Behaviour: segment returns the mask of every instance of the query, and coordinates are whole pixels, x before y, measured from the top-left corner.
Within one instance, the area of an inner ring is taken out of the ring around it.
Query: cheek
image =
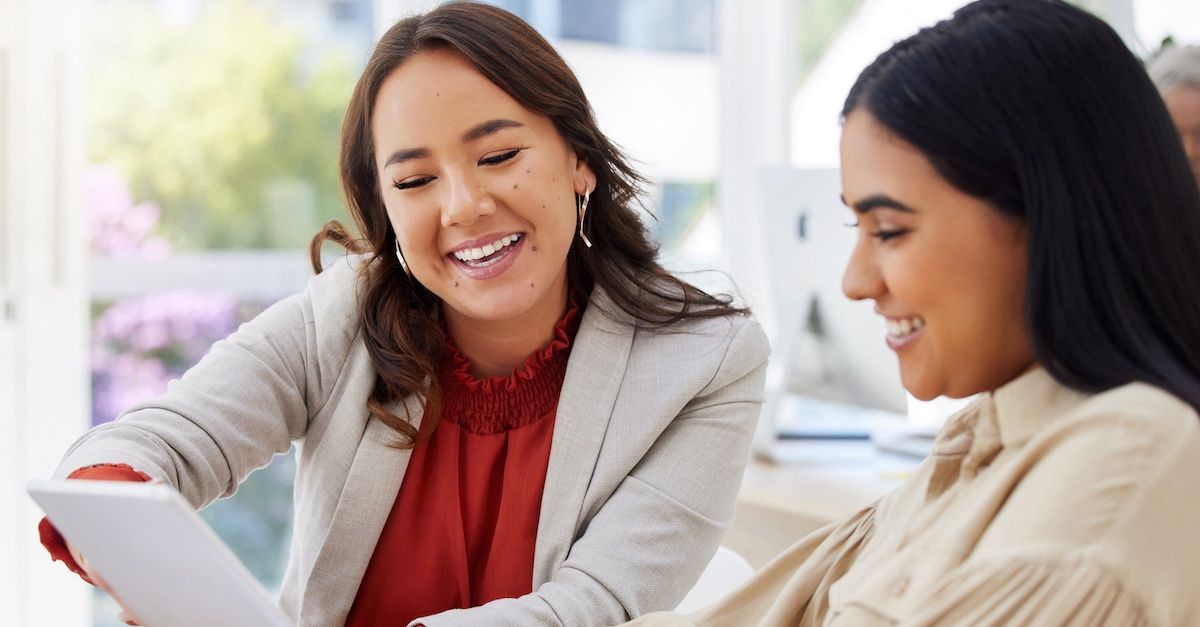
[[[948,276],[943,288],[945,304],[941,312],[947,327],[945,331],[946,350],[985,373],[983,377],[985,387],[999,384],[989,372],[1009,370],[1025,359],[1029,352],[1023,315],[1024,305],[1025,259],[1010,249],[980,247],[970,258],[965,255],[955,273]]]
[[[542,245],[560,249],[569,247],[576,223],[575,204],[574,195],[570,180],[559,176],[550,176],[538,177],[535,172],[528,174],[523,169],[524,180],[509,189],[511,205],[535,230]]]
[[[436,249],[436,215],[421,211],[417,207],[407,206],[393,206],[388,207],[387,214],[391,225],[397,236],[399,242],[406,255],[424,253],[428,247]]]

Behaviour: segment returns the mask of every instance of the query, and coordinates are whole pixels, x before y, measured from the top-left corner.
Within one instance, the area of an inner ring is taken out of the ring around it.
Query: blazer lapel
[[[535,589],[550,578],[565,559],[575,536],[586,493],[625,371],[633,340],[633,324],[600,287],[595,287],[574,340],[557,409],[535,549],[533,585]]]
[[[360,444],[356,452],[322,547],[315,561],[304,592],[299,623],[303,625],[330,625],[343,624],[355,599],[359,586],[402,483],[412,449],[397,449],[390,445],[396,442],[397,433],[372,416],[368,421]],[[423,404],[414,395],[405,402],[410,416],[420,417],[424,410]]]

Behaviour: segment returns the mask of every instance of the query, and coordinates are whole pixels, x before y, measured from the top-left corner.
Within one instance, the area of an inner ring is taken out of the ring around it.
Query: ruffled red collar
[[[576,299],[572,298],[563,317],[556,323],[552,340],[544,347],[529,355],[523,364],[507,376],[496,376],[480,379],[470,374],[470,361],[451,340],[447,341],[446,355],[439,374],[443,395],[443,417],[469,432],[483,434],[497,433],[524,426],[547,416],[556,406],[565,375],[571,344],[579,326],[581,309]]]

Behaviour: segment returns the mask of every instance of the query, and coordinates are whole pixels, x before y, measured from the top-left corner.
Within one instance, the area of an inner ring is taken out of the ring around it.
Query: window
[[[373,43],[372,3],[368,0],[308,0],[288,4],[260,0],[94,0],[88,128],[88,167],[83,187],[92,257],[92,423],[110,421],[131,404],[153,397],[203,356],[212,344],[280,298],[303,289],[307,265],[306,244],[322,223],[345,218],[336,166],[341,120],[360,67]],[[267,588],[279,587],[290,533],[294,456],[288,454],[246,479],[235,496],[206,508],[201,514]],[[95,614],[96,625],[117,625],[115,604],[99,594]]]

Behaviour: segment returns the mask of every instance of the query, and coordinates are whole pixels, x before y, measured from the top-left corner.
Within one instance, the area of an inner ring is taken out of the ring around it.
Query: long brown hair
[[[436,373],[447,342],[440,320],[440,298],[406,275],[394,253],[395,239],[379,189],[370,121],[376,96],[385,78],[414,54],[430,49],[451,49],[467,58],[480,72],[526,108],[548,117],[577,155],[589,165],[598,179],[588,207],[586,231],[594,245],[588,249],[577,238],[568,252],[569,283],[575,291],[586,296],[599,284],[618,307],[640,322],[658,328],[686,320],[748,313],[746,309],[734,307],[730,296],[712,296],[668,273],[657,262],[657,246],[651,242],[634,206],[646,180],[633,169],[617,147],[600,132],[589,103],[575,75],[549,43],[521,19],[501,9],[472,2],[454,2],[398,22],[382,36],[356,86],[343,123],[340,172],[349,210],[362,235],[356,240],[336,221],[328,223],[313,239],[309,249],[314,270],[321,272],[320,247],[327,238],[366,256],[360,271],[361,290],[359,316],[365,343],[378,375],[368,403],[370,412],[404,436],[401,446],[410,447],[428,438],[435,426],[442,402]],[[432,405],[417,429],[386,408],[416,392]]]

